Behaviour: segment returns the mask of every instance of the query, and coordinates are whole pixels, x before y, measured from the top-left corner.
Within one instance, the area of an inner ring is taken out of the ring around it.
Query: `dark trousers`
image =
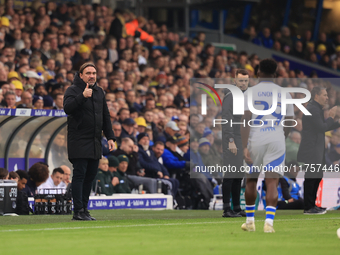
[[[73,165],[72,189],[72,194],[74,206],[74,212],[77,212],[83,208],[87,209],[90,193],[91,193],[92,183],[96,176],[97,175],[99,160],[89,159],[69,159]]]
[[[297,200],[293,199],[295,200],[293,202],[287,203],[284,201],[278,201],[277,205],[279,210],[299,210],[304,209],[304,200],[301,198],[300,198]]]
[[[230,203],[230,194],[232,194],[233,209],[236,210],[240,210],[240,199],[241,185],[242,179],[238,178],[224,178],[223,181],[222,185],[223,203],[223,208],[224,210],[228,210],[231,208]]]
[[[174,198],[177,194],[177,193],[179,186],[179,182],[178,180],[173,178],[170,178],[166,180],[169,180],[171,182],[172,186],[172,194]]]
[[[241,136],[235,136],[234,138],[237,149],[238,147],[237,155],[234,155],[228,148],[230,143],[226,140],[223,144],[223,162],[224,166],[229,167],[227,166],[234,167],[235,171],[230,171],[225,172],[222,184],[223,206],[223,210],[228,210],[231,208],[230,203],[230,192],[232,195],[233,209],[238,211],[240,208],[240,201],[241,183],[244,176],[244,173],[240,171],[241,167],[243,163],[243,158],[242,143]]]
[[[320,181],[321,183],[322,178],[310,178],[306,177],[304,183],[304,209],[307,210],[308,210],[314,207],[315,205],[315,201],[317,196],[317,192],[319,185]]]

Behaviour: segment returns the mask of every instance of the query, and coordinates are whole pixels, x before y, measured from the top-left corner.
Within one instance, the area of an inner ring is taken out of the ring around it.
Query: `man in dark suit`
[[[222,217],[245,217],[246,213],[240,208],[240,202],[241,182],[244,174],[240,172],[233,173],[225,173],[222,186],[223,202],[223,207],[224,211]],[[222,125],[223,152],[224,166],[235,166],[238,171],[243,164],[243,151],[239,149],[242,147],[242,143],[240,131],[240,125],[235,125],[231,127],[230,125]],[[226,119],[229,122],[240,123],[242,115],[233,115],[233,98],[231,93],[228,89],[223,100],[222,113],[222,119]],[[242,90],[243,92],[247,90],[249,81],[249,75],[247,70],[242,69],[238,69],[235,75],[236,79],[235,80],[236,86]],[[230,195],[232,195],[232,199],[234,210],[231,210],[230,199]]]
[[[339,122],[335,122],[334,119],[336,112],[337,106],[334,106],[329,112],[329,116],[325,121],[324,116],[323,108],[328,102],[328,96],[325,88],[318,87],[314,87],[311,93],[312,101],[308,104],[307,109],[312,115],[303,115],[302,122],[303,127],[301,143],[299,149],[297,158],[299,162],[305,163],[306,171],[304,185],[304,214],[322,214],[326,213],[326,210],[315,205],[316,196],[320,181],[322,180],[323,174],[322,169],[325,164],[325,132],[340,127]],[[313,171],[313,166],[316,169]]]

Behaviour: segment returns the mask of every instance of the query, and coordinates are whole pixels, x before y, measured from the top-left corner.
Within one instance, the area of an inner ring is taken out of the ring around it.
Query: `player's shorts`
[[[248,147],[253,164],[250,166],[248,166],[246,173],[251,174],[257,176],[263,171],[264,173],[269,172],[273,172],[283,176],[284,172],[285,154],[285,142],[278,142],[277,141],[262,145],[253,144],[249,142]]]

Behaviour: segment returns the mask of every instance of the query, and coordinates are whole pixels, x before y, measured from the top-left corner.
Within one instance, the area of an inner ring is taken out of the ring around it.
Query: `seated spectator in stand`
[[[28,198],[27,193],[22,190],[26,188],[25,187],[29,178],[29,176],[27,172],[23,170],[17,170],[15,173],[19,176],[18,185],[18,190],[16,204],[16,213],[19,215],[28,215],[30,211],[32,211],[29,206]]]
[[[47,181],[42,184],[38,187],[38,190],[44,189],[61,188],[63,187],[62,183],[64,172],[60,167],[53,169],[52,175],[47,179]],[[59,192],[57,191],[56,191],[57,193]]]
[[[60,186],[61,187],[66,189],[67,187],[71,182],[70,175],[71,177],[71,171],[69,167],[65,165],[63,165],[59,167],[64,171],[64,173],[63,178],[61,183]]]
[[[11,180],[18,182],[19,178],[19,176],[15,171],[14,173],[13,171],[9,173],[9,175],[8,179]]]
[[[115,192],[118,193],[131,193],[131,189],[130,189],[128,181],[128,177],[126,173],[128,166],[129,162],[129,158],[125,155],[119,155],[117,158],[119,162],[119,164],[117,170],[113,175],[119,179],[119,185],[118,183],[115,187]]]
[[[48,166],[44,163],[39,163],[36,163],[30,167],[28,172],[29,176],[29,179],[28,179],[24,189],[23,190],[27,195],[28,197],[32,197],[36,194],[37,188],[47,180],[49,176],[49,171]]]
[[[53,98],[54,102],[54,107],[51,109],[58,110],[63,110],[63,101],[64,95],[60,93],[56,93],[58,94],[55,94]]]
[[[137,137],[139,149],[138,154],[139,152],[139,161],[141,165],[145,170],[147,178],[148,177],[162,179],[162,182],[168,183],[164,179],[168,180],[170,183],[172,195],[176,196],[177,191],[179,184],[178,180],[169,177],[169,174],[166,168],[161,164],[158,161],[153,150],[150,150],[149,143],[150,142],[149,137],[147,133],[140,133]],[[154,150],[157,150],[159,157],[163,154],[164,148],[164,144],[161,142],[156,142],[157,144]]]
[[[120,135],[121,137],[122,128],[121,124],[117,121],[114,121],[112,124],[112,128],[116,137],[117,149],[121,144],[121,139]]]
[[[163,135],[164,136],[166,140],[170,138],[171,137],[175,136],[176,133],[179,133],[177,132],[181,130],[179,129],[176,122],[174,121],[170,121],[165,125]]]
[[[122,123],[122,131],[120,137],[123,138],[127,137],[133,139],[131,140],[135,141],[135,138],[133,134],[134,129],[134,125],[137,123],[131,118],[126,118]]]
[[[0,168],[0,180],[7,180],[9,176],[9,174],[8,170],[4,168]]]
[[[44,104],[43,97],[34,95],[33,98],[32,105],[33,103],[33,109],[44,109]]]
[[[93,187],[94,185],[94,190],[96,194],[104,194],[109,196],[115,193],[115,188],[112,183],[112,176],[110,171],[109,170],[109,161],[108,159],[103,157],[99,161],[98,172],[94,180]]]
[[[300,210],[304,209],[304,201],[302,197],[300,195],[300,191],[301,189],[299,185],[296,180],[296,177],[299,172],[299,163],[296,161],[292,161],[287,164],[289,168],[289,171],[285,173],[285,175],[279,179],[279,186],[278,190],[279,194],[278,209],[284,209],[288,210],[295,209],[300,209]]]
[[[4,99],[5,105],[3,105],[7,108],[15,109],[16,108],[15,103],[16,105],[16,94],[12,91],[7,91],[4,95]]]
[[[27,91],[24,91],[21,96],[21,101],[17,103],[19,103],[16,108],[32,108],[32,101],[33,99],[32,94]]]
[[[179,174],[182,172],[189,172],[190,168],[190,161],[186,161],[177,151],[177,138],[178,137],[174,136],[173,137],[169,137],[166,142],[166,146],[162,157],[164,165],[172,176]]]
[[[301,140],[301,135],[300,133],[296,131],[292,131],[286,140],[286,157],[285,161],[287,162],[296,161],[297,159],[297,155],[299,148]]]
[[[139,147],[135,145],[131,138],[126,137],[122,138],[122,142],[120,147],[116,151],[112,152],[112,155],[117,157],[121,155],[125,155],[129,159],[128,164],[128,168],[126,172],[128,176],[130,182],[132,183],[133,187],[138,187],[142,183],[149,193],[157,193],[157,180],[151,178],[145,177],[145,170],[140,166],[138,154]]]
[[[252,42],[255,44],[266,47],[267,48],[272,48],[274,43],[274,42],[271,36],[271,32],[269,28],[267,27],[265,27],[256,39],[255,37]]]
[[[130,117],[130,112],[128,108],[122,108],[118,111],[118,115],[117,113],[119,119],[117,120],[122,124],[124,120]]]
[[[109,164],[109,168],[108,168],[111,174],[112,182],[111,182],[113,186],[117,186],[115,185],[119,184],[119,180],[118,177],[115,176],[116,171],[117,173],[117,168],[119,164],[119,163],[118,159],[114,156],[109,156],[108,158]]]

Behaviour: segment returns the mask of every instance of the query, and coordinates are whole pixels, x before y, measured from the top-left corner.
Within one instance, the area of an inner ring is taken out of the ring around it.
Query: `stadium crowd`
[[[283,27],[278,31],[271,31],[270,27],[265,27],[257,33],[254,26],[251,26],[245,30],[243,38],[248,41],[260,46],[282,52],[298,58],[330,68],[336,71],[340,71],[340,34],[337,34],[334,39],[329,39],[326,33],[320,31],[317,42],[312,40],[312,32],[307,29],[301,37],[292,36],[289,27]]]
[[[222,136],[221,125],[213,125],[213,118],[221,118],[221,107],[216,106],[212,100],[208,98],[207,116],[201,114],[201,91],[198,83],[189,84],[191,78],[200,78],[203,83],[214,85],[213,78],[217,78],[219,83],[232,83],[236,69],[246,69],[252,79],[249,85],[254,85],[259,58],[256,54],[218,50],[211,44],[205,42],[205,33],[198,33],[194,39],[169,31],[165,25],[158,25],[154,21],[139,17],[126,10],[112,9],[98,5],[84,5],[62,4],[58,6],[53,1],[45,4],[37,3],[31,7],[15,11],[10,4],[0,7],[1,24],[0,31],[0,99],[2,108],[63,109],[63,98],[65,90],[72,84],[75,73],[84,62],[93,61],[97,68],[97,85],[104,90],[114,132],[117,139],[117,149],[110,154],[106,139],[102,138],[103,156],[99,165],[99,171],[93,187],[94,192],[109,195],[116,193],[128,193],[142,186],[147,192],[156,193],[161,180],[162,192],[173,195],[182,208],[208,208],[214,187],[221,184],[221,175],[202,174],[196,173],[190,177],[190,170],[195,166],[222,165]],[[315,74],[309,77],[299,70],[291,70],[288,61],[278,63],[277,82],[282,86],[303,87],[310,90],[321,83],[329,89],[329,107],[340,103],[340,93],[335,91],[331,83],[315,79]],[[28,186],[35,190],[44,182],[59,186],[66,169],[59,168],[49,177],[46,167],[34,165],[33,169],[28,170],[29,175]],[[302,111],[295,107],[295,117],[298,124],[294,129],[287,143],[287,156],[295,161],[301,128]],[[340,159],[340,133],[334,130],[330,135],[328,146],[331,164]],[[65,131],[54,143],[58,153],[54,156],[55,166],[64,165],[63,159],[67,161]],[[223,98],[223,89],[218,89],[219,96]],[[292,96],[296,98],[302,96],[296,93]],[[33,195],[28,191],[28,197]],[[322,48],[321,44],[315,47]],[[251,40],[259,38],[255,36]]]

